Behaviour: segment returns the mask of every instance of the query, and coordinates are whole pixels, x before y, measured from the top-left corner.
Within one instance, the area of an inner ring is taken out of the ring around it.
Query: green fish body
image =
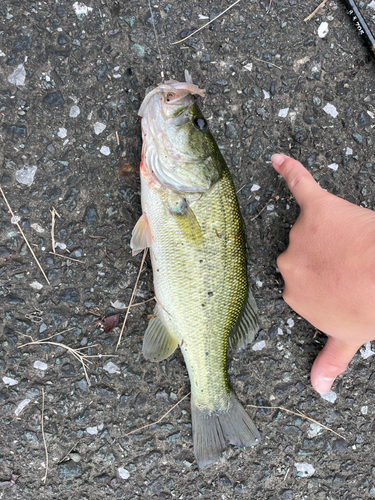
[[[232,180],[223,158],[192,95],[204,92],[194,85],[187,73],[187,82],[168,82],[159,86],[147,95],[141,107],[143,142],[141,170],[141,191],[143,214],[134,229],[131,244],[134,254],[149,246],[153,268],[156,308],[144,337],[143,354],[148,359],[156,361],[164,359],[180,346],[190,376],[193,438],[196,460],[201,467],[220,459],[227,442],[239,446],[253,445],[260,441],[259,433],[229,385],[226,366],[228,345],[232,347],[245,347],[257,330],[256,303],[248,287],[243,225]]]

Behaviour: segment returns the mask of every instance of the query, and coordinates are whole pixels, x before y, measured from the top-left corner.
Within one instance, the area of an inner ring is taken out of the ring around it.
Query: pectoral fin
[[[137,222],[132,232],[132,237],[130,242],[130,246],[132,249],[132,254],[133,256],[151,245],[152,239],[147,217],[144,212]]]
[[[248,289],[247,298],[241,312],[237,323],[230,333],[229,336],[229,344],[231,348],[239,350],[246,347],[247,344],[254,340],[254,338],[259,329],[257,313],[257,305],[250,289]]]
[[[178,345],[178,339],[168,331],[158,314],[158,310],[156,307],[155,311],[155,315],[150,321],[143,340],[143,354],[146,359],[153,361],[160,361],[172,354]]]
[[[186,239],[193,242],[198,243],[202,241],[202,232],[198,221],[193,211],[185,198],[177,197],[171,197],[169,201],[169,211],[175,220],[180,230]]]

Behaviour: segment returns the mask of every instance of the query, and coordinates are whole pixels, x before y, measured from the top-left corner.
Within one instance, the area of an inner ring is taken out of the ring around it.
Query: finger
[[[332,384],[336,377],[345,371],[349,363],[360,346],[345,343],[344,341],[337,339],[333,337],[329,337],[327,342],[317,357],[313,365],[311,372],[311,383],[316,391],[322,394],[326,394],[331,388]]]
[[[301,207],[308,200],[324,192],[316,182],[311,175],[303,166],[300,162],[282,154],[274,154],[271,158],[273,168],[285,179],[290,190]]]

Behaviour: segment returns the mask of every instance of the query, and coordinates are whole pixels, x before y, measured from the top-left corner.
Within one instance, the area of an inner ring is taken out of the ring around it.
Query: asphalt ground
[[[2,0],[0,7],[0,186],[50,284],[36,264],[2,197],[1,201],[0,264],[1,351],[0,356],[0,499],[62,499],[84,500],[117,499],[375,499],[374,390],[375,369],[371,344],[357,353],[346,373],[336,381],[327,400],[316,394],[309,383],[309,368],[327,338],[295,314],[282,300],[283,281],[276,267],[276,257],[288,246],[288,233],[300,210],[283,182],[272,169],[269,157],[276,152],[284,152],[303,162],[323,188],[354,203],[374,210],[375,174],[374,136],[375,112],[375,64],[340,2],[328,1],[309,22],[303,21],[321,2],[290,0],[263,2],[243,0],[186,42],[172,45],[231,5],[229,1],[110,1],[103,0],[39,2]],[[281,407],[291,410],[246,408],[263,435],[261,444],[251,449],[229,448],[223,461],[199,471],[193,455],[190,410],[189,383],[181,352],[157,364],[142,359],[142,339],[153,304],[152,271],[147,257],[133,301],[142,304],[130,309],[120,346],[115,349],[126,312],[115,307],[129,304],[143,255],[132,257],[129,245],[132,230],[141,213],[138,173],[141,149],[140,119],[137,112],[147,87],[171,78],[183,80],[185,68],[207,93],[200,105],[232,173],[246,227],[249,276],[260,311],[261,333],[243,353],[229,353],[229,372],[232,385],[244,405]],[[375,3],[368,0],[360,4],[362,13],[374,32]],[[118,326],[107,332],[95,324],[96,320],[120,313]],[[67,347],[90,355],[86,377],[81,363]],[[181,400],[159,423],[125,436],[129,432],[157,421]],[[53,255],[51,227],[54,219],[55,251],[62,256]],[[22,344],[43,339],[57,344]],[[118,168],[127,170],[127,179],[118,176]]]

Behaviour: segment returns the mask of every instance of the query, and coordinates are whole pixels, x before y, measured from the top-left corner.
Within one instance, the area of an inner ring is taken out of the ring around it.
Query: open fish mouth
[[[205,90],[198,87],[197,85],[193,84],[191,76],[187,70],[185,70],[185,76],[186,82],[179,82],[174,80],[170,80],[158,86],[146,94],[143,102],[139,109],[138,114],[143,117],[146,109],[155,95],[159,93],[162,101],[161,106],[161,111],[166,119],[178,116],[186,110],[186,107],[194,102],[194,95],[205,96]]]

